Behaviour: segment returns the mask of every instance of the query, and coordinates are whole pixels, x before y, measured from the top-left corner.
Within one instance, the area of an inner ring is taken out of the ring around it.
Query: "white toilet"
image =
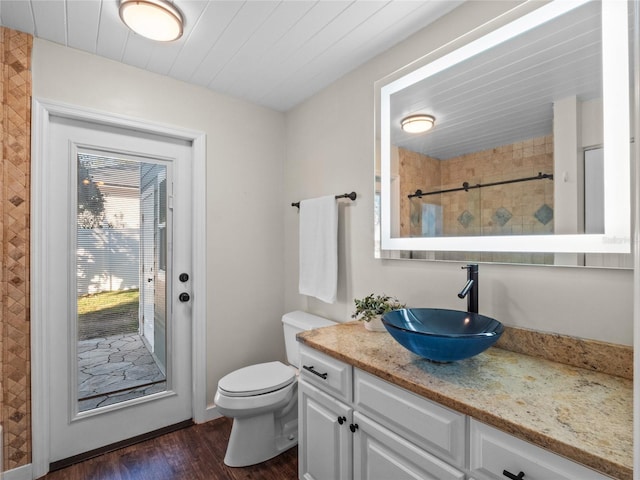
[[[234,419],[231,433],[224,461],[226,465],[233,467],[248,466],[268,460],[296,445],[298,440],[297,377],[299,360],[296,336],[298,332],[335,324],[333,321],[300,311],[285,314],[282,318],[288,365],[278,361],[252,365],[232,372],[220,379],[215,397],[216,408],[223,415]]]

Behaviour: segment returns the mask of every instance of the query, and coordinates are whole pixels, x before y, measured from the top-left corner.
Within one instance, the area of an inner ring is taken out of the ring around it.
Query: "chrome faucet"
[[[459,298],[467,297],[467,311],[469,312],[478,313],[478,264],[469,264],[461,268],[463,269],[467,269],[467,282],[458,295]]]

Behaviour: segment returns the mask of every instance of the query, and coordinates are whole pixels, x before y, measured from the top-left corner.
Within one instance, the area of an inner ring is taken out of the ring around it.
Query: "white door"
[[[192,164],[190,143],[151,134],[52,116],[49,129],[50,161],[54,164],[48,181],[52,187],[44,209],[48,242],[45,263],[49,332],[48,344],[49,408],[49,459],[51,463],[192,418],[191,341],[191,307],[188,299],[178,300],[186,284],[177,281],[181,273],[191,274],[191,174]],[[144,368],[155,367],[158,359],[149,360],[135,344],[140,334],[138,317],[143,311],[136,295],[147,296],[144,292],[148,277],[142,268],[140,241],[144,205],[143,192],[153,189],[153,275],[153,308],[156,316],[162,315],[165,339],[160,347],[156,333],[154,350],[160,350],[166,372],[148,374]],[[88,315],[97,312],[80,305],[84,300],[112,300],[99,308],[95,328],[103,328],[105,323],[133,315],[133,330],[125,334],[109,331],[83,341],[79,332]],[[96,394],[83,403],[79,401],[79,392],[86,385],[96,388]],[[109,383],[116,384],[116,391],[101,397]],[[82,189],[86,186],[91,189],[88,194]]]

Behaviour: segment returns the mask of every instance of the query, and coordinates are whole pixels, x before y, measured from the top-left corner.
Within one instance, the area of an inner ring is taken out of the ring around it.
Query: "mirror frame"
[[[573,234],[447,237],[391,237],[391,129],[390,118],[391,96],[402,89],[448,68],[587,3],[590,0],[554,0],[428,63],[416,68],[414,63],[378,82],[375,89],[380,89],[377,144],[380,161],[380,213],[381,231],[380,244],[381,252],[402,250],[423,251],[518,252],[576,253],[631,253],[631,201],[630,120],[628,11],[627,2],[602,2],[603,93],[605,210],[605,234]]]

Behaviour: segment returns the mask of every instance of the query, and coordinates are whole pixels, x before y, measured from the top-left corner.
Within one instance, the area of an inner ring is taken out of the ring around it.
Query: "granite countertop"
[[[359,322],[350,322],[298,334],[298,340],[306,345],[466,415],[618,479],[631,480],[633,476],[633,380],[592,371],[494,347],[470,359],[448,364],[437,364],[421,358],[401,346],[386,332],[376,333],[367,331]]]

